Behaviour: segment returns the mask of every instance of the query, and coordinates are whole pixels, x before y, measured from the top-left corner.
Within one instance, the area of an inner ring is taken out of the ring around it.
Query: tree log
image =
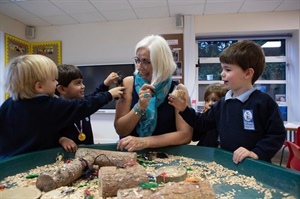
[[[81,177],[85,169],[90,168],[91,168],[94,162],[94,157],[90,156],[86,156],[83,158],[77,158],[73,160],[69,163],[65,163],[62,168],[60,168],[52,173],[41,173],[38,177],[36,183],[36,187],[40,190],[46,192],[50,191],[59,187],[67,185]]]
[[[141,187],[137,187],[129,189],[120,189],[117,194],[117,199],[158,199],[162,198],[167,199],[199,199],[203,198],[208,199],[215,199],[215,193],[210,184],[208,181],[188,182],[183,182],[170,182],[159,187],[157,189],[151,190],[142,189]]]
[[[117,193],[119,189],[124,189],[128,188],[137,187],[142,182],[149,182],[148,176],[145,168],[138,164],[134,164],[136,165],[127,166],[124,168],[120,168],[112,166],[101,167],[99,171],[99,196],[104,198],[107,197],[113,197],[117,196]]]
[[[75,154],[75,157],[83,158],[88,155],[93,157],[95,161],[94,162],[95,165],[99,165],[100,167],[105,166],[116,166],[121,165],[127,162],[136,162],[137,160],[137,153],[135,152],[128,152],[112,151],[95,149],[85,148],[78,148],[78,149]]]

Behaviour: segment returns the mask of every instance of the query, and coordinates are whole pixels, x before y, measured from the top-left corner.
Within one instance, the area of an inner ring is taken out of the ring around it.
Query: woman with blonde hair
[[[177,145],[190,143],[192,136],[192,129],[179,115],[175,108],[168,104],[168,95],[176,88],[185,94],[181,96],[187,100],[186,106],[190,106],[190,102],[188,92],[184,85],[172,80],[172,76],[176,68],[176,64],[173,58],[172,52],[166,40],[162,37],[158,35],[149,35],[137,43],[135,50],[135,57],[133,58],[136,68],[134,75],[125,78],[123,83],[126,88],[123,98],[118,100],[116,106],[116,112],[114,124],[116,131],[121,139],[118,144],[118,148],[122,150],[135,151],[141,150],[147,148],[155,148],[173,145]]]

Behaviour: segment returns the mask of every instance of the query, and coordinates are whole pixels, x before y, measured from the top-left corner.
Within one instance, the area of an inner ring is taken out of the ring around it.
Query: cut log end
[[[38,178],[36,183],[36,187],[41,191],[46,192],[50,191],[54,189],[56,189],[56,185],[55,182],[52,177],[46,174],[41,174]]]
[[[176,166],[164,166],[166,167],[162,167],[158,169],[157,168],[156,175],[156,182],[159,183],[177,182],[183,181],[185,180],[187,176],[187,172],[185,168],[184,167]]]

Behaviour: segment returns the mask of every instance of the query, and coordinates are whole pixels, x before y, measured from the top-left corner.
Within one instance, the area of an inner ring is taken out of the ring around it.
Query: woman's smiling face
[[[136,57],[139,61],[139,62],[136,66],[138,71],[139,71],[140,76],[145,79],[149,82],[151,82],[152,78],[152,70],[153,70],[150,59],[150,51],[145,48],[139,48],[136,53]]]

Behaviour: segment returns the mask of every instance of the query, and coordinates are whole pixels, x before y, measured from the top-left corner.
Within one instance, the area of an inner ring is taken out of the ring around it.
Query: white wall
[[[196,85],[195,78],[189,78],[195,76],[193,67],[194,68],[197,61],[197,50],[195,39],[194,35],[198,36],[203,35],[228,35],[264,33],[279,33],[294,32],[292,52],[294,52],[292,62],[295,78],[294,84],[297,97],[296,99],[300,99],[299,88],[299,79],[300,75],[299,70],[299,58],[300,54],[299,49],[300,44],[299,39],[300,14],[298,10],[297,11],[283,12],[263,13],[216,15],[191,16],[185,17],[185,25],[184,30],[175,28],[175,18],[144,19],[128,21],[112,22],[106,22],[87,24],[60,26],[42,27],[36,28],[36,37],[33,41],[47,41],[62,40],[62,62],[72,64],[89,64],[112,63],[125,63],[130,62],[133,56],[135,44],[142,38],[149,34],[171,34],[184,33],[184,47],[189,54],[185,54],[185,64],[186,70],[191,74],[185,74],[185,80],[190,92],[194,90],[193,85]],[[96,143],[116,142],[118,138],[113,127],[114,114],[95,113],[92,117],[92,122],[95,140]],[[20,38],[25,38],[25,26],[11,19],[0,15],[0,30],[4,33],[8,33]],[[295,120],[300,121],[299,106],[297,102],[293,108]],[[188,32],[194,29],[194,33]],[[10,27],[12,22],[14,27]]]
[[[63,63],[79,64],[112,63],[125,63],[132,62],[132,58],[134,55],[134,48],[136,43],[148,34],[164,34],[179,33],[183,31],[176,29],[175,22],[175,18],[160,18],[162,19],[125,21],[106,23],[100,23],[86,24],[62,26],[48,27],[36,28],[36,41],[41,41],[62,40],[62,45]]]
[[[196,35],[213,35],[228,34],[226,35],[235,34],[233,35],[242,34],[265,33],[269,33],[284,32],[292,30],[299,30],[299,15],[300,15],[299,11],[281,12],[255,13],[228,14],[224,15],[204,15],[195,17],[195,29]]]
[[[99,143],[103,144],[104,143],[114,143],[118,141],[119,137],[115,131],[113,123],[115,115],[114,113],[101,113],[97,112],[91,116],[92,126],[92,127],[94,134],[94,142],[95,144]]]
[[[26,40],[25,33],[25,25],[11,18],[4,15],[0,14],[0,30],[1,32],[10,34],[21,39]]]
[[[0,103],[1,105],[5,97],[4,86],[3,88],[4,84],[5,68],[4,69],[5,63],[5,54],[4,49],[5,45],[4,34],[7,33],[17,37],[21,39],[26,40],[25,37],[25,25],[11,18],[4,15],[0,14]]]

